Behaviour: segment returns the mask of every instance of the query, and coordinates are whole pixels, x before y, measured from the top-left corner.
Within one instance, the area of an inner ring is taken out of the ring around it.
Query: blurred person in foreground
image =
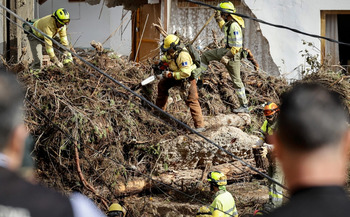
[[[336,217],[349,216],[350,210],[350,200],[347,193],[344,189],[347,177],[348,155],[350,140],[350,133],[348,123],[348,112],[345,108],[339,95],[316,83],[305,83],[296,85],[282,96],[282,102],[279,115],[277,131],[272,137],[275,153],[281,164],[285,176],[285,180],[291,195],[290,199],[287,203],[276,209],[267,216],[316,217],[328,216]]]
[[[23,90],[12,74],[6,72],[0,68],[0,162],[0,216],[13,217],[83,217],[104,217],[105,215],[95,206],[93,202],[81,194],[74,193],[68,197],[47,188],[27,182],[24,178],[20,177],[18,173],[24,157],[26,140],[28,133],[23,121],[23,101],[24,99]]]

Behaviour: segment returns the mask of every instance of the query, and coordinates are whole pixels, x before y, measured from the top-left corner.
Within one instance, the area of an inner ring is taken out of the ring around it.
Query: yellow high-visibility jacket
[[[225,44],[230,48],[231,48],[231,53],[234,55],[242,49],[243,45],[243,36],[242,29],[239,23],[234,20],[225,23],[225,21],[224,20],[220,20],[218,23],[219,26],[222,31],[225,35],[224,40]]]
[[[265,142],[267,134],[268,135],[273,135],[273,134],[276,129],[275,130],[276,126],[276,123],[272,124],[273,125],[269,124],[268,125],[268,121],[266,119],[260,129],[260,134],[259,138]]]
[[[69,45],[67,35],[66,25],[60,28],[57,27],[55,18],[50,15],[48,15],[35,21],[33,25],[38,29],[50,37],[50,38],[49,38],[45,37],[40,33],[34,29],[33,28],[33,33],[38,37],[45,40],[45,47],[47,52],[51,59],[55,57],[54,49],[53,48],[53,42],[50,40],[58,33],[60,38],[61,44],[67,47],[69,47]]]
[[[196,69],[196,65],[194,64],[192,59],[189,53],[186,48],[183,48],[178,55],[175,55],[176,59],[170,58],[166,58],[168,57],[164,55],[161,59],[163,61],[168,63],[170,69],[173,73],[173,77],[177,80],[179,80],[187,78],[191,76],[191,74],[192,70]]]
[[[211,205],[209,207],[213,217],[227,217],[231,216],[238,217],[238,214],[234,199],[230,192],[229,192],[225,190],[220,190],[215,194],[215,198]],[[224,214],[227,213],[229,214]]]

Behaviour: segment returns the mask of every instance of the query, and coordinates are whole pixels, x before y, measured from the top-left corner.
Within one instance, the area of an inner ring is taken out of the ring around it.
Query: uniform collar
[[[218,197],[217,196],[226,192],[226,190],[219,190],[219,191],[215,193],[214,197]]]

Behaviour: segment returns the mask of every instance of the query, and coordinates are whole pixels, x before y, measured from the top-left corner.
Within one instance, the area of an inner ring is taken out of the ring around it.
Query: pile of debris
[[[191,193],[200,191],[198,198],[206,199],[208,195],[202,192],[205,172],[211,167],[218,167],[225,171],[232,182],[250,180],[254,173],[246,171],[239,162],[193,135],[169,119],[159,118],[156,110],[129,91],[80,61],[76,61],[76,65],[66,66],[62,69],[51,66],[35,74],[29,73],[23,65],[7,66],[17,73],[26,88],[26,121],[31,133],[36,139],[35,152],[38,178],[49,186],[64,192],[79,191],[93,199],[104,211],[112,200],[127,201],[126,207],[137,216],[146,205],[153,201],[144,201],[144,206],[133,206],[134,194],[144,192],[148,195],[165,191],[170,195],[176,194],[158,183],[165,183],[176,189]],[[271,76],[263,72],[256,72],[248,62],[243,61],[242,74],[251,108],[251,115],[230,116],[233,108],[238,107],[238,100],[232,88],[232,82],[225,67],[217,62],[212,62],[208,72],[202,76],[203,86],[199,91],[200,101],[208,130],[203,134],[222,146],[226,144],[224,148],[254,165],[253,158],[250,148],[256,139],[254,134],[262,123],[262,104],[268,101],[279,103],[279,96],[290,86],[284,79]],[[132,62],[111,52],[78,52],[79,55],[120,83],[130,88],[138,86],[141,81],[151,75],[151,64]],[[340,92],[349,103],[349,77],[339,74],[329,73],[326,69],[306,76],[304,81],[318,81]],[[189,126],[193,126],[189,110],[181,98],[181,89],[170,90],[170,98],[167,112]],[[135,91],[154,103],[158,87],[155,82]],[[187,211],[189,216],[193,216],[194,206]],[[213,123],[222,123],[220,126]],[[192,198],[187,198],[186,203]],[[178,196],[177,202],[181,202]]]

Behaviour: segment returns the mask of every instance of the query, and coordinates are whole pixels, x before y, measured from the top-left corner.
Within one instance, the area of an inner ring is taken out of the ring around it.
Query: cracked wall
[[[177,5],[177,1],[172,1],[171,6],[170,24],[167,32],[172,33],[178,31],[187,38],[193,39],[195,36],[213,13],[213,9],[200,8],[178,7]],[[280,74],[277,66],[273,60],[270,53],[270,46],[268,40],[265,38],[260,29],[260,24],[254,21],[244,18],[246,27],[244,30],[244,47],[249,48],[253,53],[260,66],[261,69],[272,75],[278,75]],[[225,36],[220,30],[214,18],[203,31],[195,42],[195,46],[200,49],[211,43],[213,38],[212,34],[212,30],[216,32],[219,40]],[[240,4],[236,4],[237,12],[250,16],[255,17],[255,16],[246,4],[242,3]],[[212,2],[212,5],[217,5],[220,1]]]

